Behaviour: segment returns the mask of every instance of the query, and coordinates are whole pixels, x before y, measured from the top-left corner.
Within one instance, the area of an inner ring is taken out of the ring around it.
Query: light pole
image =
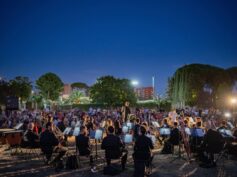
[[[154,97],[156,97],[155,86],[155,76],[152,76],[152,81],[153,95],[153,100],[154,102],[156,98]]]

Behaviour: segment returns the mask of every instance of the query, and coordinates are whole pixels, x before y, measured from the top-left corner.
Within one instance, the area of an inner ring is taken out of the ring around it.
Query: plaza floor
[[[26,158],[21,154],[15,155],[11,155],[10,151],[3,145],[0,149],[0,177],[5,176],[10,177],[14,176],[23,177],[39,177],[43,176],[62,177],[68,177],[72,176],[81,177],[104,177],[102,169],[103,169],[103,163],[99,162],[95,163],[98,165],[98,173],[92,173],[88,164],[82,164],[79,169],[73,170],[62,170],[56,173],[54,168],[50,166],[44,165],[43,160],[36,158]],[[160,149],[158,149],[156,153],[155,157],[153,161],[153,168],[151,177],[186,177],[190,176],[195,177],[237,177],[237,159],[232,156],[231,155],[228,159],[224,158],[217,162],[217,167],[213,168],[200,168],[197,162],[188,163],[184,160],[180,159],[170,162],[176,157],[173,155],[163,155],[159,153]],[[126,170],[116,176],[118,177],[133,177],[133,163],[130,151]],[[102,151],[98,152],[104,155]]]

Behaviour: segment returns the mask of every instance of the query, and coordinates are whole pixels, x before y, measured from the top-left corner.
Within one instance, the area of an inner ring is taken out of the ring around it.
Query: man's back
[[[84,135],[80,134],[77,138],[76,145],[77,143],[77,147],[79,151],[79,153],[81,156],[88,155],[90,154],[90,152],[89,139],[90,138]]]
[[[136,143],[135,141],[134,152],[135,158],[138,159],[144,160],[149,158],[151,153],[151,149],[154,149],[154,147],[152,143],[151,139],[144,135],[140,135],[137,139]]]
[[[112,134],[109,134],[108,136],[103,139],[102,143],[101,148],[105,150],[106,156],[106,158],[119,158],[121,154],[121,148],[123,145],[119,137]]]
[[[46,130],[41,134],[40,138],[40,142],[41,146],[54,146],[58,145],[59,141],[58,143],[58,140],[53,133],[47,130]]]
[[[31,130],[28,130],[26,134],[26,137],[28,141],[28,145],[30,146],[34,146],[37,140],[39,140],[39,136]]]

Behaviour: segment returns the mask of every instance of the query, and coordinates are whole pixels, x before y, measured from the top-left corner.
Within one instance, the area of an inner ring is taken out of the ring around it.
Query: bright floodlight
[[[131,83],[133,86],[136,86],[140,83],[136,80],[132,80]]]
[[[231,117],[231,113],[227,112],[223,115],[227,118],[230,118]]]
[[[232,104],[236,104],[237,103],[237,99],[236,98],[232,98],[231,101]]]

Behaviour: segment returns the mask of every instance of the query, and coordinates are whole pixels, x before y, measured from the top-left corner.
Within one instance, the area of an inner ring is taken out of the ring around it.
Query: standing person
[[[126,101],[124,106],[123,106],[121,110],[122,114],[122,120],[123,122],[127,122],[128,118],[128,115],[131,114],[131,111],[129,107],[130,103],[127,101]]]
[[[140,126],[140,120],[138,117],[135,122],[134,131],[134,137],[135,141],[139,136],[140,128],[141,124]]]

